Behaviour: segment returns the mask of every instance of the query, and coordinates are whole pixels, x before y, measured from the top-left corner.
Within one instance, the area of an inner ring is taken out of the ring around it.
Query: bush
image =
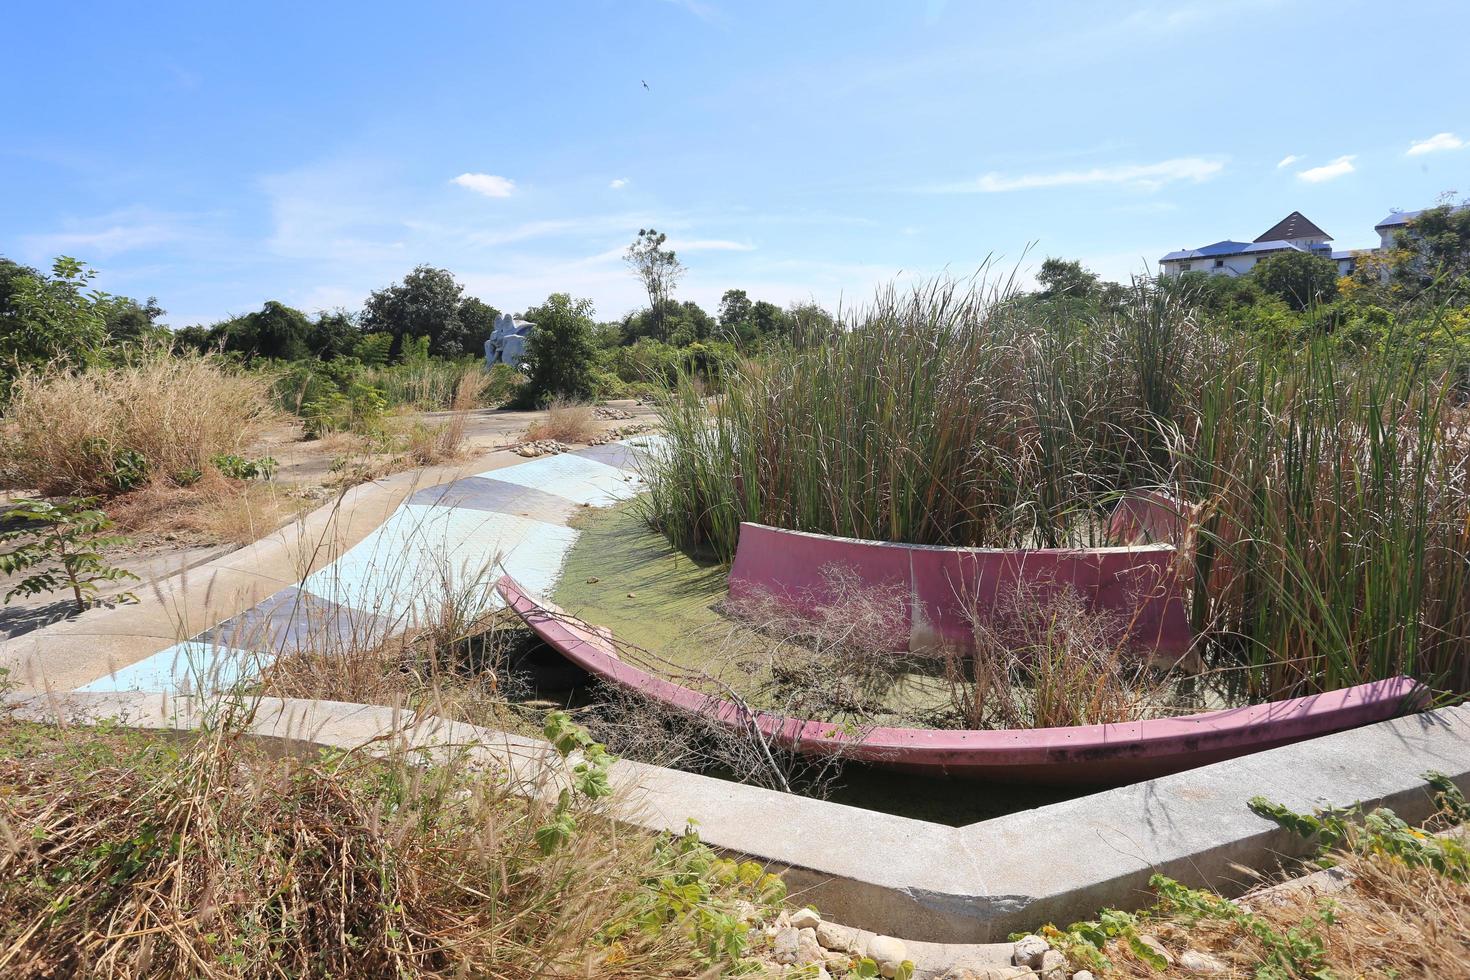
[[[592,404],[555,399],[548,408],[548,416],[546,420],[532,424],[526,432],[526,440],[554,440],[567,443],[586,443],[599,433]]]
[[[34,487],[46,496],[106,495],[133,488],[149,480],[187,483],[219,456],[240,455],[271,425],[280,422],[270,396],[272,377],[230,370],[216,355],[172,355],[155,349],[122,366],[69,372],[55,368],[23,373],[14,384],[0,448],[10,486]]]
[[[594,338],[595,326],[591,318],[593,307],[590,299],[573,300],[568,294],[556,293],[539,307],[527,311],[525,317],[538,325],[529,338],[525,363],[529,380],[521,400],[540,405],[554,398],[587,399],[595,396],[595,374],[597,354]]]

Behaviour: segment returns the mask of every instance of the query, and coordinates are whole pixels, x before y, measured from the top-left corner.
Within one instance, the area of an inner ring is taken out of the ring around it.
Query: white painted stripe
[[[485,478],[533,488],[581,504],[604,507],[632,497],[641,490],[642,484],[637,476],[614,466],[570,454],[560,454],[536,458],[528,463],[478,474]]]

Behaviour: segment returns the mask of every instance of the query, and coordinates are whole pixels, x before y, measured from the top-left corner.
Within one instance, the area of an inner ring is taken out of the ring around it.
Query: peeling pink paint
[[[737,599],[768,593],[806,608],[830,602],[834,598],[826,570],[832,567],[852,569],[863,587],[906,586],[911,599],[906,626],[912,650],[945,642],[967,647],[972,644],[970,609],[981,616],[1023,591],[1040,603],[1064,589],[1075,590],[1090,609],[1117,614],[1121,635],[1131,646],[1173,657],[1189,651],[1192,638],[1175,549],[1168,545],[1081,549],[971,549],[889,543],[797,532],[744,522],[729,579],[730,595]]]
[[[507,575],[496,584],[500,595],[539,637],[567,658],[603,680],[741,732],[754,726],[774,743],[807,755],[836,755],[884,767],[932,775],[985,780],[1067,784],[1108,784],[1151,778],[1390,718],[1425,705],[1425,690],[1409,677],[1398,677],[1313,696],[1178,717],[1126,723],[1023,730],[944,730],[877,728],[852,734],[833,724],[750,711],[732,701],[705,694],[657,676],[621,659],[609,631],[582,623],[549,602],[528,595]]]

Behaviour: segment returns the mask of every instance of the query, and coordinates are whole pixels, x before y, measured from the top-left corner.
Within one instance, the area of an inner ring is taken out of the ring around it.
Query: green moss
[[[587,510],[573,522],[582,533],[569,553],[554,600],[568,612],[589,623],[611,629],[619,639],[690,667],[701,664],[699,631],[724,623],[717,606],[725,598],[727,567],[713,560],[693,557],[673,547],[664,536],[648,527],[629,503],[607,509]]]

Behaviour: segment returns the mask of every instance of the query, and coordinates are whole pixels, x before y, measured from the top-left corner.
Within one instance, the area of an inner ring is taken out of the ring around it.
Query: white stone
[[[1080,970],[1072,975],[1072,980],[1095,980],[1094,974],[1090,971],[1086,970]]]
[[[817,939],[824,948],[842,953],[855,953],[861,948],[858,944],[858,930],[835,923],[823,920],[815,927]]]
[[[820,916],[815,910],[808,908],[802,908],[790,913],[790,924],[794,927],[800,929],[810,928],[815,929],[822,920]]]
[[[793,965],[798,962],[800,946],[800,937],[797,930],[788,926],[779,930],[774,938],[772,958],[777,964],[786,965]]]
[[[1189,949],[1179,956],[1179,964],[1182,969],[1193,974],[1204,975],[1216,975],[1226,973],[1228,968],[1225,963],[1211,955]]]
[[[1049,949],[1042,955],[1039,973],[1042,980],[1068,980],[1068,964],[1065,956],[1057,950]]]
[[[891,978],[895,975],[899,967],[907,958],[907,948],[901,940],[888,936],[876,935],[867,940],[863,954],[875,961],[882,976]]]
[[[1175,962],[1175,958],[1163,945],[1157,938],[1149,935],[1139,935],[1139,941],[1159,955],[1165,960],[1166,964],[1172,966]]]
[[[1023,967],[994,965],[981,965],[968,967],[962,966],[953,967],[940,976],[937,980],[1019,980],[1037,975],[1031,969]]]
[[[1013,961],[1015,965],[1037,970],[1041,967],[1044,954],[1050,949],[1049,944],[1042,938],[1033,934],[1024,937],[1015,943],[1013,954]]]
[[[811,963],[823,961],[824,951],[816,939],[814,928],[807,927],[798,929],[798,963]]]

